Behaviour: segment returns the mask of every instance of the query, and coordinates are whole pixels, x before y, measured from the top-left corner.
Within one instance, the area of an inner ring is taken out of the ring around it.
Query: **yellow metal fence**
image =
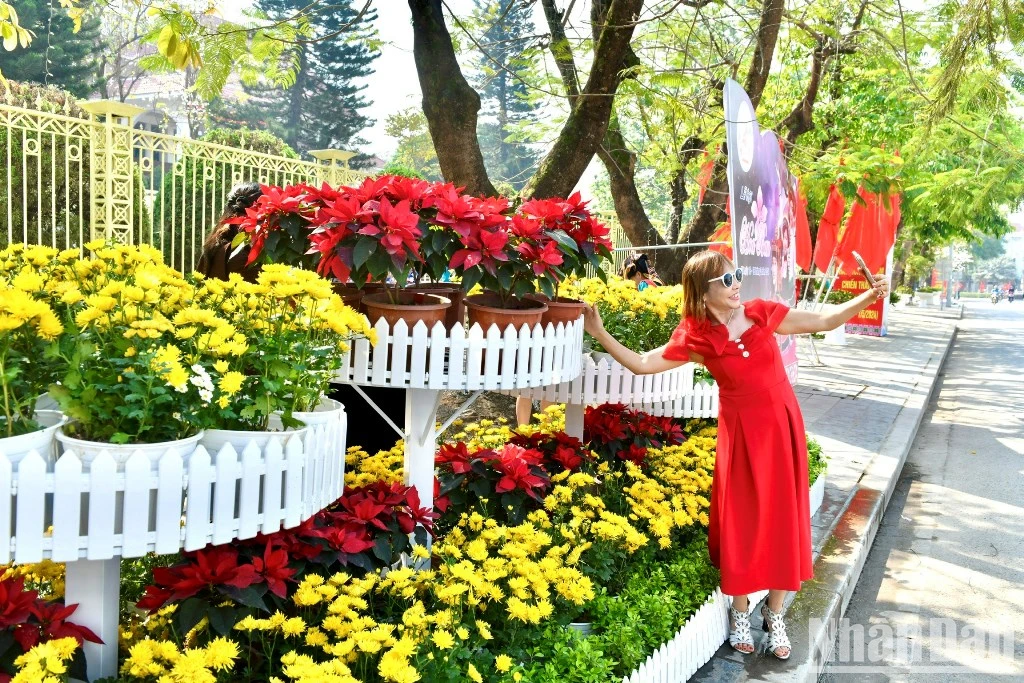
[[[76,247],[92,239],[105,238],[124,243],[150,243],[163,251],[167,262],[184,271],[194,268],[201,244],[222,213],[227,195],[234,185],[248,180],[273,185],[326,182],[333,186],[358,183],[366,174],[347,168],[352,153],[333,149],[313,152],[314,160],[306,161],[135,129],[131,120],[142,110],[119,102],[102,101],[83,103],[88,119],[0,105],[0,247],[17,242],[46,244],[59,248]]]

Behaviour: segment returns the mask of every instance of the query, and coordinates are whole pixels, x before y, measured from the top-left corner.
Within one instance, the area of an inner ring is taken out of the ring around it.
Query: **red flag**
[[[838,229],[845,211],[845,199],[833,184],[830,188],[829,196],[819,226],[813,254],[813,263],[823,272],[827,270],[837,243]]]
[[[852,208],[837,254],[842,263],[842,273],[853,274],[859,272],[857,264],[852,255],[852,251],[858,251],[873,274],[885,269],[888,253],[895,241],[896,219],[898,222],[898,195],[885,199],[860,187],[858,193],[864,203],[856,202]]]
[[[733,247],[731,221],[729,202],[727,200],[725,210],[728,217],[726,221],[718,226],[709,239],[709,241],[716,242],[726,242],[729,244],[721,245],[717,244],[708,246],[709,250],[716,251],[725,255],[728,259],[733,260]]]
[[[812,258],[811,243],[807,213],[807,199],[798,188],[797,195],[797,205],[795,209],[796,221],[795,229],[796,235],[796,262],[799,267],[806,272],[810,271],[811,262]]]
[[[705,152],[703,156],[709,158],[703,165],[698,175],[697,180],[699,187],[699,194],[698,205],[703,203],[703,199],[714,168],[714,160]]]

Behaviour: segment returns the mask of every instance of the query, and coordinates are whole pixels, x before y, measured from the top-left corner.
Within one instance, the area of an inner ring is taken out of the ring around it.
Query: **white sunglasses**
[[[743,276],[743,272],[742,268],[737,268],[734,273],[727,272],[720,276],[715,278],[709,279],[708,282],[713,282],[717,280],[721,280],[724,286],[728,288],[732,286],[734,277],[737,283],[742,282]]]

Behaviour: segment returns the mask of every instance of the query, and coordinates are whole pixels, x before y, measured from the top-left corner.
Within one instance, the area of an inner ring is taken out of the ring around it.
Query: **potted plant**
[[[485,292],[467,297],[470,323],[476,322],[486,328],[495,323],[502,328],[510,324],[516,326],[540,324],[548,307],[545,302],[529,296],[538,289],[550,298],[554,296],[556,287],[564,275],[561,269],[567,254],[577,254],[577,243],[562,229],[547,229],[544,220],[524,213],[518,213],[509,220],[470,221],[454,226],[462,246],[453,256],[451,264],[462,276],[464,288],[469,292],[479,283]]]
[[[419,188],[410,183],[395,183],[391,176],[367,180],[358,188],[342,188],[337,198],[328,202],[316,227],[310,236],[311,250],[319,254],[317,272],[332,275],[342,282],[350,280],[361,290],[367,283],[374,282],[384,285],[383,292],[364,295],[361,303],[373,323],[383,317],[392,328],[400,318],[411,326],[420,320],[430,326],[445,319],[445,312],[451,301],[441,296],[407,291],[403,288],[414,266],[424,260],[419,248],[422,234],[419,215],[412,210],[416,198],[400,197],[418,192]]]
[[[155,461],[170,450],[187,458],[201,437],[202,414],[217,398],[210,373],[216,360],[240,353],[239,345],[230,343],[235,332],[229,322],[208,312],[189,307],[195,291],[180,273],[164,265],[160,252],[146,245],[135,247],[106,245],[95,242],[86,245],[94,257],[64,261],[57,270],[57,279],[69,284],[62,298],[75,302],[67,307],[60,352],[64,373],[49,391],[69,420],[56,435],[65,449],[73,449],[86,464],[102,451],[109,451],[121,465],[134,452],[141,449]]]
[[[606,328],[617,339],[632,350],[640,352],[666,344],[681,318],[682,298],[682,286],[670,286],[649,288],[640,293],[629,281],[619,278],[603,281],[598,278],[587,278],[563,285],[561,291],[568,296],[577,298],[597,307]],[[605,360],[610,368],[615,362],[596,341],[588,337],[595,364]]]
[[[49,301],[45,286],[54,283],[51,272],[58,250],[48,247],[15,244],[0,252],[0,387],[0,450],[14,466],[29,452],[35,451],[45,459],[52,459],[54,454],[54,436],[65,420],[59,411],[36,410],[37,399],[59,375],[58,339],[64,328]]]
[[[505,198],[479,198],[463,194],[451,183],[443,184],[437,183],[430,186],[419,214],[425,226],[424,235],[421,245],[423,257],[423,271],[432,281],[428,284],[416,284],[415,290],[438,293],[452,299],[452,306],[449,310],[447,323],[450,328],[456,323],[465,323],[465,291],[460,282],[450,282],[451,264],[455,253],[461,248],[460,233],[468,234],[471,225],[497,226],[505,223],[509,204]]]
[[[212,279],[200,281],[196,297],[199,309],[223,318],[232,326],[233,334],[225,342],[212,369],[212,379],[221,395],[205,414],[207,430],[201,443],[215,450],[229,442],[240,449],[253,440],[262,448],[270,441],[289,438],[282,432],[339,419],[343,406],[325,397],[330,382],[340,367],[349,341],[358,336],[375,337],[365,316],[344,305],[340,297],[332,291],[331,284],[313,272],[279,264],[264,265],[254,284],[233,274],[227,282]]]
[[[608,236],[610,232],[606,226],[594,218],[577,192],[567,199],[536,199],[528,201],[520,207],[519,214],[526,219],[538,221],[543,229],[568,247],[563,250],[563,263],[560,269],[563,276],[557,280],[554,292],[532,295],[548,303],[548,311],[544,314],[542,322],[556,324],[576,321],[582,316],[584,304],[580,299],[565,295],[561,290],[566,279],[585,277],[587,266],[593,266],[599,278],[603,281],[607,277],[600,264],[603,259],[611,260],[611,242]],[[567,236],[574,247],[569,245],[568,241],[560,239],[562,235]]]

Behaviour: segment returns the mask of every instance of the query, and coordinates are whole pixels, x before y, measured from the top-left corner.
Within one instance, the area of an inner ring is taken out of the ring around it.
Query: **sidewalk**
[[[742,655],[726,644],[689,680],[704,682],[739,681],[743,680],[815,682],[832,649],[837,621],[842,618],[903,465],[956,332],[956,323],[963,311],[958,307],[944,310],[896,307],[885,338],[846,335],[846,346],[831,346],[816,341],[821,366],[812,364],[808,340],[801,340],[799,382],[796,389],[808,432],[818,440],[828,461],[824,502],[811,523],[815,559],[814,580],[805,583],[796,598],[790,593],[786,619],[793,650],[789,661],[782,662],[767,654]],[[761,641],[759,605],[751,619],[756,643]]]

